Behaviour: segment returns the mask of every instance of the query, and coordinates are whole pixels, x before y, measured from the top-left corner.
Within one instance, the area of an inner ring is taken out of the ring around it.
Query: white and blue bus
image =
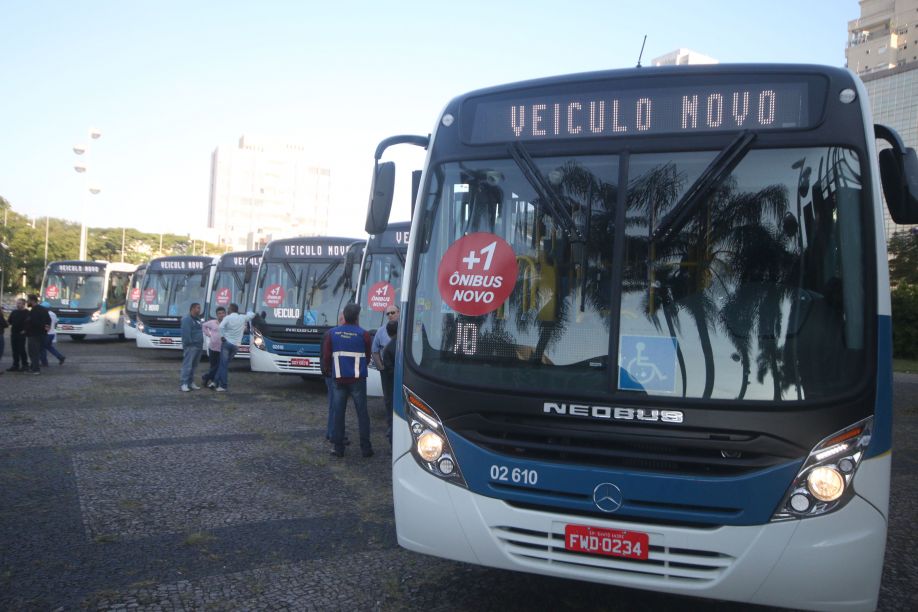
[[[130,277],[136,266],[132,264],[100,261],[74,261],[57,261],[49,263],[44,274],[41,291],[42,300],[48,304],[58,317],[57,333],[70,336],[74,341],[81,341],[87,336],[103,336],[116,335],[123,338],[122,311],[125,304]]]
[[[208,256],[167,256],[154,259],[149,262],[142,282],[140,302],[137,317],[136,345],[140,348],[151,348],[181,350],[182,346],[180,323],[183,316],[189,312],[191,304],[196,302],[201,304],[202,312],[206,312],[208,293],[215,266],[215,258]]]
[[[137,327],[137,314],[139,307],[141,296],[141,288],[144,274],[148,264],[144,263],[136,267],[130,278],[125,305],[122,315],[122,324],[125,338],[136,342]]]
[[[217,258],[209,295],[207,302],[206,319],[216,319],[216,309],[221,306],[227,309],[231,303],[236,303],[241,313],[245,313],[251,306],[255,276],[261,259],[262,251],[258,250],[227,252]],[[244,359],[249,359],[250,332],[247,327],[235,358]]]
[[[338,315],[345,305],[354,299],[354,281],[364,241],[337,237],[299,237],[272,241],[266,246],[258,271],[252,307],[260,316],[253,320],[250,364],[253,371],[300,375],[306,377],[321,376],[320,354],[322,337],[329,328],[337,325]]]
[[[409,241],[410,221],[389,223],[385,232],[369,236],[364,251],[357,286],[357,303],[361,305],[360,326],[374,333],[387,322],[386,311],[390,306],[400,306],[399,302]],[[379,372],[372,360],[368,369],[367,394],[373,396],[383,396]]]
[[[392,477],[398,542],[410,550],[470,563],[641,589],[795,608],[870,610],[877,604],[886,540],[891,454],[891,320],[881,187],[896,222],[918,222],[918,159],[890,129],[872,124],[865,86],[848,70],[806,65],[721,65],[633,69],[550,78],[481,90],[453,99],[439,116],[431,137],[392,137],[379,145],[366,230],[374,235],[384,230],[391,205],[394,164],[379,162],[387,146],[404,142],[428,148],[413,220],[398,344]],[[877,138],[891,144],[877,155]]]

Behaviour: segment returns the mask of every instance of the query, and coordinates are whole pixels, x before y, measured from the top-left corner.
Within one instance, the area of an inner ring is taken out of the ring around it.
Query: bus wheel
[[[125,336],[123,333],[119,333],[121,334],[118,334],[118,339],[119,341],[123,341],[125,340]]]
[[[85,334],[71,334],[70,336],[72,340],[76,342],[80,342],[84,340],[85,338]]]

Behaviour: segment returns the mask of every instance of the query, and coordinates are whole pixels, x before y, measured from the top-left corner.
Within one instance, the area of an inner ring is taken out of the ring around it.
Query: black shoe
[[[13,366],[7,369],[7,371],[11,372],[15,372],[20,371],[20,368],[16,367],[17,366]]]
[[[339,451],[335,449],[330,450],[330,455],[334,457],[340,458],[344,457],[344,453],[343,451]]]
[[[65,361],[66,357],[61,357],[59,361],[59,365],[63,365]]]
[[[374,456],[374,451],[371,449],[363,449],[361,453],[364,458],[368,458]]]

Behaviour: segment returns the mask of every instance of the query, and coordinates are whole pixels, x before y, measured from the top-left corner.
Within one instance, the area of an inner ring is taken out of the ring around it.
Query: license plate
[[[62,330],[71,330],[75,329],[75,326],[71,325],[65,325],[67,324],[63,325],[59,325],[58,327]]]
[[[646,533],[630,531],[606,529],[580,525],[565,525],[565,550],[610,556],[644,560],[648,559],[649,549],[649,537]]]
[[[161,338],[160,340],[160,344],[171,344],[173,343],[173,339],[171,338]]]
[[[292,358],[290,361],[290,365],[296,367],[309,367],[311,364],[311,360],[307,358]]]
[[[238,348],[238,352],[241,353],[248,353],[249,351],[249,347],[247,346],[241,346]]]

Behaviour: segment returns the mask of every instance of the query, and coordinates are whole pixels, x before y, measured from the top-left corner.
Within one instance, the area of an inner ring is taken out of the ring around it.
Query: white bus
[[[216,263],[205,313],[205,319],[216,319],[216,308],[221,307],[228,308],[231,303],[236,303],[241,313],[245,313],[251,306],[255,278],[262,254],[261,250],[229,252],[219,256]],[[248,324],[235,357],[241,359],[249,359],[250,341],[250,330]]]
[[[136,341],[137,314],[141,297],[141,288],[144,274],[148,265],[149,264],[145,263],[138,266],[131,276],[124,309],[122,315],[124,335],[126,339]]]
[[[209,256],[168,256],[150,260],[141,287],[141,297],[138,311],[136,343],[139,348],[150,348],[182,350],[180,322],[183,316],[189,312],[190,305],[196,302],[201,304],[202,312],[206,312],[210,282],[214,273],[216,260]]]
[[[448,103],[429,137],[392,137],[379,146],[366,231],[383,232],[391,206],[394,164],[378,162],[387,145],[405,141],[428,149],[411,230],[395,376],[392,483],[398,543],[414,551],[492,567],[678,594],[793,608],[871,611],[877,603],[884,558],[890,489],[892,397],[891,318],[881,189],[896,223],[918,223],[918,158],[890,128],[873,125],[866,88],[849,70],[809,65],[717,65],[632,69],[547,78],[472,92]]]
[[[57,261],[49,263],[44,274],[41,290],[42,300],[48,303],[58,317],[57,333],[70,336],[74,341],[81,341],[87,336],[101,336],[116,335],[123,338],[122,311],[124,307],[130,277],[136,266],[132,264],[100,261],[74,261]]]

